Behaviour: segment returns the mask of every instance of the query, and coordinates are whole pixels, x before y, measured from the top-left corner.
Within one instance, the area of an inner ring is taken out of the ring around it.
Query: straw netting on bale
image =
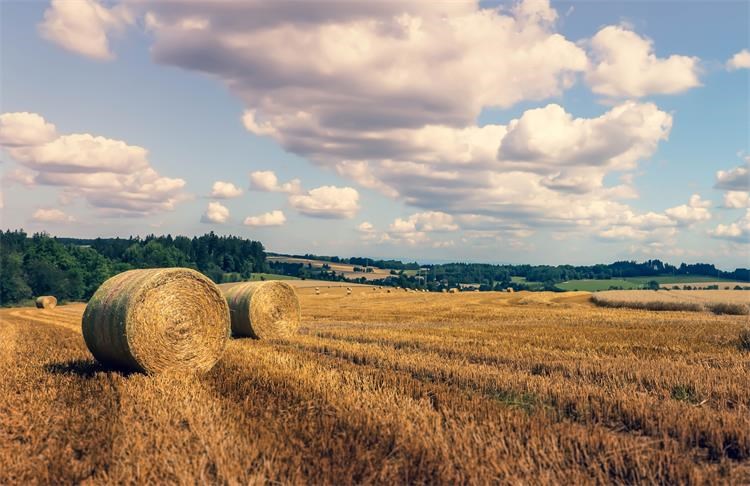
[[[155,373],[170,370],[180,370],[201,372],[209,370],[220,358],[228,342],[230,331],[229,309],[221,292],[211,280],[194,270],[183,268],[132,270],[117,275],[104,282],[88,303],[82,319],[83,336],[89,349],[97,360],[107,365],[128,370]]]
[[[56,307],[57,301],[56,297],[52,296],[39,296],[35,301],[36,307],[43,309],[52,309]]]
[[[265,282],[251,282],[234,285],[220,286],[226,298],[230,308],[232,333],[237,336],[246,336],[258,339],[270,339],[287,337],[297,332],[300,324],[301,314],[299,300],[293,287],[285,282],[277,281],[267,281]]]

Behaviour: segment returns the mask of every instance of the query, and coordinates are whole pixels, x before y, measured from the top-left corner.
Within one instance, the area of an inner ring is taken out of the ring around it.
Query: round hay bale
[[[57,301],[56,297],[52,296],[39,296],[35,301],[36,307],[43,309],[52,309],[56,307]]]
[[[109,366],[152,374],[170,370],[179,370],[203,372],[211,369],[224,352],[230,333],[229,309],[221,292],[211,280],[194,270],[183,268],[128,270],[111,278],[102,284],[88,303],[82,318],[83,336],[88,348],[97,360]]]
[[[232,333],[237,336],[246,336],[258,339],[269,339],[281,337],[287,337],[297,332],[300,324],[301,314],[299,300],[293,287],[287,283],[280,281],[268,281],[264,282],[251,282],[238,285],[227,289],[222,286],[221,289],[227,300],[230,309]]]

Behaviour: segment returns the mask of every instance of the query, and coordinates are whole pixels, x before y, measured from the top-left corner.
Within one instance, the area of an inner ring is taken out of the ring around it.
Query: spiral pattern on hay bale
[[[105,281],[90,300],[83,315],[82,324],[83,336],[89,349],[98,361],[113,367],[152,374],[170,370],[205,372],[214,366],[223,353],[230,335],[229,309],[221,292],[211,280],[196,271],[185,268],[128,270]]]
[[[250,282],[239,284],[219,286],[227,299],[230,310],[232,333],[236,336],[244,336],[262,339],[284,338],[296,333],[300,325],[301,315],[299,300],[293,286],[281,281],[267,281],[265,282]]]

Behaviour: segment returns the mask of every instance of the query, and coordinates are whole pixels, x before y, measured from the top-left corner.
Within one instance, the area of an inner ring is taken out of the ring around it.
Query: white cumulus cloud
[[[35,222],[52,223],[67,223],[74,222],[75,218],[56,208],[39,208],[33,213],[32,218]]]
[[[14,113],[3,113],[0,117],[0,145],[7,147],[37,146],[53,140],[57,137],[55,126],[47,121],[38,114],[26,112],[18,112]]]
[[[289,204],[301,213],[312,217],[329,218],[350,218],[354,217],[359,209],[359,193],[354,189],[350,187],[321,186],[307,192],[307,194],[293,195],[289,196]]]
[[[111,33],[121,31],[134,20],[128,9],[122,4],[109,9],[96,0],[52,0],[50,7],[44,12],[44,19],[38,26],[40,34],[46,39],[68,50],[87,57],[99,60],[107,60],[115,58],[109,47],[109,37]]]
[[[654,53],[652,41],[639,35],[623,26],[607,26],[600,30],[590,41],[592,56],[591,66],[586,75],[586,79],[594,92],[611,97],[640,97],[655,94],[676,94],[700,85],[700,77],[699,58],[679,55],[672,55],[667,58],[658,58]]]
[[[750,207],[750,192],[746,191],[728,191],[724,193],[723,206],[727,208],[746,208]]]
[[[735,241],[740,242],[746,242],[750,241],[750,209],[748,209],[744,215],[736,221],[730,224],[720,224],[714,229],[709,231],[709,234],[715,238]]]
[[[680,205],[666,210],[665,214],[679,224],[690,224],[707,220],[711,218],[711,214],[708,208],[711,208],[711,202],[702,200],[700,196],[694,193],[690,198],[688,204]]]
[[[281,226],[286,222],[286,218],[284,214],[281,210],[275,210],[256,216],[249,216],[244,221],[245,225],[253,227],[264,227]]]
[[[280,185],[276,174],[272,171],[255,171],[250,173],[251,189],[267,192],[278,192],[290,194],[297,194],[302,192],[300,179],[293,179]]]
[[[750,191],[750,156],[746,163],[735,168],[725,171],[720,169],[716,174],[716,181],[714,187],[717,189],[732,191]]]
[[[222,199],[226,199],[238,197],[242,194],[242,189],[239,188],[232,183],[223,181],[217,181],[213,183],[211,194],[212,198]]]
[[[728,70],[732,71],[740,69],[750,69],[750,51],[747,49],[742,49],[742,50],[733,55],[727,62],[726,65]]]
[[[207,223],[222,224],[226,222],[229,219],[230,213],[228,209],[220,203],[215,201],[211,201],[208,205],[206,210],[201,218],[201,222]]]
[[[34,183],[61,187],[68,198],[81,197],[103,214],[130,216],[143,215],[172,209],[188,196],[183,191],[185,180],[161,176],[149,163],[147,150],[141,147],[130,145],[123,141],[87,134],[58,135],[51,124],[39,115],[27,113],[7,113],[0,116],[0,143],[12,158],[27,169],[33,169],[33,173],[19,171],[19,182],[29,185]]]

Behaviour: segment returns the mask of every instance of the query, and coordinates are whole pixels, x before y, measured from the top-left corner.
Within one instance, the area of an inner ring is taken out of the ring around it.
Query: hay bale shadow
[[[75,375],[83,378],[90,379],[95,377],[97,373],[115,373],[125,377],[138,373],[133,371],[125,371],[104,365],[94,360],[71,360],[63,362],[45,364],[44,369],[49,373],[59,375]]]

